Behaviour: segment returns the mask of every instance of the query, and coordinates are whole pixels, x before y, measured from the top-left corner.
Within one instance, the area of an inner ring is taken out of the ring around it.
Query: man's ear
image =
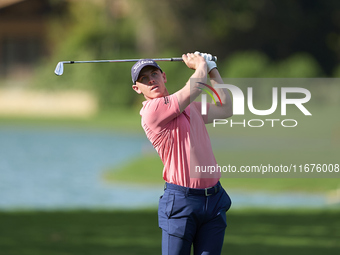
[[[165,84],[167,81],[167,80],[165,72],[162,73],[162,74],[164,82]]]
[[[133,91],[134,90],[139,94],[141,94],[142,93],[139,88],[136,84],[133,84],[132,87]]]

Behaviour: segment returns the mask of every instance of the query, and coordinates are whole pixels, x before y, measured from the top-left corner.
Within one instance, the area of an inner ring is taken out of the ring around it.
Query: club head
[[[63,62],[59,62],[56,67],[55,71],[54,71],[56,75],[60,76],[61,74],[62,76],[64,67]]]

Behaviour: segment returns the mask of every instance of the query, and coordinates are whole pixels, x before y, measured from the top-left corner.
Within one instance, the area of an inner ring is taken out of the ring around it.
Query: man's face
[[[166,76],[164,72],[162,73],[158,68],[151,66],[147,66],[142,69],[136,82],[136,84],[132,85],[132,87],[136,92],[140,94],[142,93],[147,100],[151,100],[152,99],[162,97],[170,95],[169,94],[165,85],[166,81]]]

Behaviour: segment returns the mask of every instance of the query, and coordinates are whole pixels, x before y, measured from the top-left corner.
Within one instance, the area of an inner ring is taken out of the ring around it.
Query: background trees
[[[69,1],[63,15],[50,19],[50,39],[55,45],[52,56],[40,67],[35,80],[35,86],[47,88],[82,88],[91,90],[99,97],[102,108],[118,105],[130,106],[138,103],[142,99],[131,91],[130,70],[131,64],[88,64],[81,66],[68,66],[62,79],[50,75],[57,62],[63,60],[108,59],[129,58],[149,58],[179,56],[183,53],[196,51],[209,52],[219,57],[218,66],[223,77],[338,77],[340,72],[339,60],[340,56],[340,2],[335,0],[322,1],[292,0],[283,1],[277,0],[260,0],[256,1],[232,0],[225,1],[211,0],[166,0],[162,1],[152,0],[145,1],[131,0]],[[191,72],[180,63],[162,63],[161,65],[169,77],[169,90],[174,91],[183,86]]]

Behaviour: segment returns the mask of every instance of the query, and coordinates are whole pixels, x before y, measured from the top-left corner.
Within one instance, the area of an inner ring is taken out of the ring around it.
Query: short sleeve
[[[200,113],[201,111],[201,104],[202,106],[201,102],[192,102],[192,106],[193,104]],[[205,124],[206,123],[208,122],[208,115],[201,115],[202,118]],[[209,114],[209,109],[211,104],[209,102],[207,105],[207,111]]]
[[[157,133],[161,131],[171,121],[175,118],[180,114],[180,110],[177,98],[175,95],[171,95],[163,97],[154,99],[144,102],[144,105],[141,111],[142,120],[143,124],[147,125],[150,129]]]

